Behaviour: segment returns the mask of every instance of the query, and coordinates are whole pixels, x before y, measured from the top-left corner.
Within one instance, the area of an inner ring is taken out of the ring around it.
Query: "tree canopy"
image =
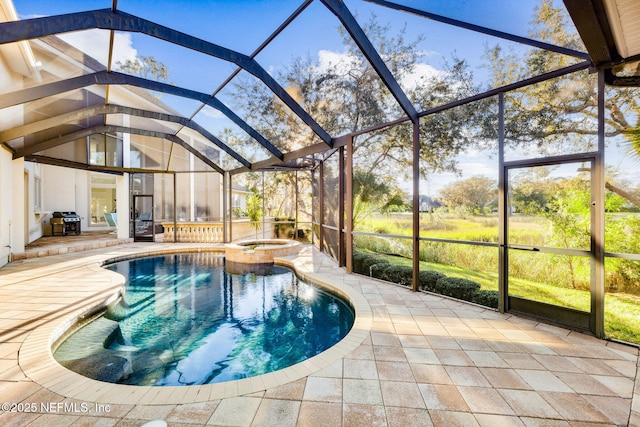
[[[494,180],[487,177],[479,176],[451,183],[443,188],[440,192],[442,202],[449,207],[454,208],[462,207],[467,208],[474,213],[480,213],[486,216],[485,206],[497,197],[497,186]]]

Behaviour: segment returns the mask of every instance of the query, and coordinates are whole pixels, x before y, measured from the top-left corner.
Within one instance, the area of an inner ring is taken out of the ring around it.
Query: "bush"
[[[387,261],[375,255],[362,252],[354,252],[353,259],[353,271],[356,273],[368,276],[372,275],[372,265],[384,263],[389,264]]]
[[[368,275],[375,278],[386,280],[384,277],[384,273],[387,268],[392,267],[388,261],[383,259],[378,259],[377,263],[370,265]]]
[[[481,290],[481,284],[468,279],[455,277],[449,277],[439,272],[431,270],[419,271],[419,287],[423,290],[471,302],[491,308],[498,308],[499,293],[494,290]],[[412,286],[412,267],[408,266],[392,264],[387,260],[370,253],[355,251],[353,255],[353,272],[405,286]]]
[[[419,271],[419,283],[420,289],[431,292],[435,292],[436,286],[437,281],[441,278],[446,277],[445,275],[436,271],[429,270],[425,271]]]
[[[484,306],[497,309],[499,301],[499,292],[494,290],[479,290],[473,295],[472,302]]]
[[[289,239],[294,237],[295,231],[295,218],[291,217],[275,217],[274,220],[275,223],[274,228],[274,233],[276,238],[285,238]]]
[[[368,262],[368,260],[371,256],[371,255],[361,252],[354,252],[353,255],[353,271],[360,274],[363,274],[364,269],[363,265]]]
[[[468,301],[472,301],[474,296],[480,289],[480,285],[476,282],[467,279],[454,277],[441,277],[436,283],[435,292],[448,296]]]
[[[389,265],[383,272],[381,278],[387,281],[405,286],[411,286],[412,280],[412,268],[408,266],[396,265]]]

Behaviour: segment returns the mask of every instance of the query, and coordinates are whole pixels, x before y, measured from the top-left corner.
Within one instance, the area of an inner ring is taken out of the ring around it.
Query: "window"
[[[117,211],[116,210],[116,177],[100,174],[92,174],[90,177],[91,196],[90,217],[90,225],[107,225],[103,214]]]
[[[110,166],[122,166],[122,158],[119,140],[115,136],[102,134],[91,135],[90,140],[90,151],[89,162],[91,165]]]

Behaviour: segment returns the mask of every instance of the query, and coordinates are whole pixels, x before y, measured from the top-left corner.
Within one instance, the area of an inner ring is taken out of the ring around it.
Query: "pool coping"
[[[270,373],[238,380],[219,383],[193,386],[138,386],[107,383],[85,377],[64,367],[54,359],[52,349],[57,340],[80,319],[87,317],[104,307],[119,296],[125,281],[124,277],[114,272],[104,269],[103,265],[125,259],[171,253],[202,252],[221,252],[215,248],[192,248],[145,250],[90,263],[85,266],[98,275],[113,275],[111,282],[116,284],[117,290],[106,294],[103,299],[75,311],[63,317],[51,320],[31,332],[26,338],[19,351],[18,362],[26,377],[50,391],[66,397],[83,401],[108,404],[135,404],[158,405],[202,402],[251,394],[289,383],[310,375],[330,366],[357,348],[368,336],[372,326],[372,310],[364,296],[348,284],[333,282],[320,277],[312,271],[306,271],[300,255],[273,259],[274,263],[292,268],[299,277],[319,285],[348,300],[355,313],[354,325],[347,335],[335,345],[321,353],[295,365]]]

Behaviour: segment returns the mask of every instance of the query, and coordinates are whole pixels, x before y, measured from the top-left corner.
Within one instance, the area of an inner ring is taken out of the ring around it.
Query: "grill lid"
[[[79,218],[79,214],[78,216],[75,212],[69,211],[64,211],[66,212],[60,211],[56,211],[52,213],[52,217],[55,218]]]

